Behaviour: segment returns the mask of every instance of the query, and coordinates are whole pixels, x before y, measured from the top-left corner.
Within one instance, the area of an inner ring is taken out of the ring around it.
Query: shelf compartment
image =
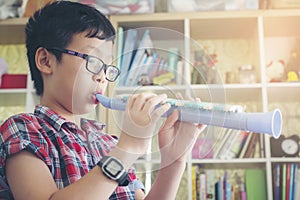
[[[299,36],[300,34],[300,27],[296,25],[298,21],[300,21],[299,9],[298,12],[296,16],[289,16],[286,12],[284,15],[286,16],[283,16],[279,14],[275,15],[276,14],[271,14],[271,12],[265,14],[263,21],[264,27],[264,33],[265,37],[280,37],[285,36],[283,37],[295,36]]]
[[[26,18],[15,18],[17,19],[0,20],[0,44],[23,44],[25,40],[25,25],[28,19]]]
[[[285,103],[290,102],[299,102],[300,98],[300,93],[298,92],[300,89],[300,82],[295,82],[293,83],[269,83],[267,86],[268,100],[271,102]]]
[[[177,20],[171,19],[173,20],[160,20],[150,19],[142,21],[136,21],[136,17],[134,21],[129,20],[123,21],[118,23],[118,26],[124,27],[124,31],[126,31],[129,29],[152,29],[157,31],[151,31],[151,36],[153,40],[178,40],[178,38],[182,38],[184,31],[184,21],[183,19]],[[142,33],[139,33],[140,37]]]
[[[224,14],[223,18],[206,18],[190,19],[191,33],[191,37],[195,39],[216,39],[247,38],[258,38],[258,33],[257,16],[240,18],[228,17]]]
[[[27,90],[25,89],[0,89],[0,105],[3,106],[25,106],[26,104],[26,94]]]

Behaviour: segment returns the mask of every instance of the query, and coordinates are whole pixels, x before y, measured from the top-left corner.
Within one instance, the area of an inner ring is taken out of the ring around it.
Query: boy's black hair
[[[44,90],[42,76],[35,63],[35,56],[36,50],[40,47],[51,48],[49,47],[65,48],[71,41],[74,34],[87,32],[86,37],[92,38],[95,37],[104,40],[114,40],[115,30],[109,20],[100,12],[96,9],[90,6],[74,2],[66,1],[55,1],[55,2],[48,4],[37,12],[35,12],[33,16],[29,18],[25,28],[27,55],[32,79],[38,95],[42,95]],[[53,52],[59,62],[61,59],[61,52]]]

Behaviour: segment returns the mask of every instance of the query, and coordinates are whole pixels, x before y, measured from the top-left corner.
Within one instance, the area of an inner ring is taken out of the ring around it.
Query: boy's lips
[[[102,92],[100,91],[95,93],[92,95],[93,102],[96,104],[100,103],[99,102],[96,97],[95,95],[98,94],[102,95]]]

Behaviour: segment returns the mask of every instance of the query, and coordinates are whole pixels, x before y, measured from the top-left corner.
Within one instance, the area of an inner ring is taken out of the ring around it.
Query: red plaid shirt
[[[49,108],[44,106],[37,105],[34,114],[21,114],[11,117],[2,124],[0,130],[0,198],[12,199],[11,194],[7,185],[7,181],[5,173],[5,167],[6,159],[12,155],[23,150],[27,150],[34,154],[45,163],[48,167],[58,188],[63,188],[75,182],[81,178],[95,166],[103,155],[107,155],[110,150],[116,145],[117,141],[114,137],[102,132],[105,125],[93,120],[81,119],[81,129],[75,124],[66,120]],[[125,187],[117,187],[115,191],[109,199],[135,199],[135,190],[141,188],[143,189],[143,185],[136,178],[134,168],[129,169],[129,185]]]

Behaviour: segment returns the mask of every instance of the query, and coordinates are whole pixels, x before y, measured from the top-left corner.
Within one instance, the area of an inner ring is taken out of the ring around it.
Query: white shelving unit
[[[300,95],[296,91],[300,89],[300,82],[290,83],[286,82],[274,83],[268,83],[266,76],[266,64],[269,54],[278,50],[269,47],[266,42],[271,37],[276,44],[277,38],[281,38],[290,37],[299,42],[300,30],[296,23],[300,22],[300,10],[260,10],[256,11],[210,12],[188,13],[177,13],[141,15],[115,16],[110,17],[115,27],[122,26],[125,31],[132,28],[158,27],[179,32],[184,36],[183,47],[179,47],[185,50],[183,54],[187,59],[193,60],[193,52],[199,44],[206,46],[212,45],[218,53],[218,61],[217,66],[224,84],[200,85],[190,85],[190,64],[186,63],[184,73],[186,84],[173,86],[159,87],[154,86],[136,87],[123,87],[111,86],[108,92],[110,96],[127,93],[149,91],[154,91],[157,93],[161,93],[165,92],[171,95],[175,92],[187,93],[201,98],[202,101],[212,102],[237,103],[243,105],[250,105],[250,112],[265,112],[273,110],[277,105],[281,110],[284,104],[289,103],[292,109],[298,109],[292,106],[300,99]],[[266,170],[267,190],[268,200],[273,199],[272,178],[272,164],[286,162],[300,163],[298,158],[272,158],[270,152],[270,135],[263,135],[266,150],[264,158],[236,159],[229,160],[211,159],[188,159],[186,172],[188,179],[185,190],[188,191],[188,199],[192,199],[192,192],[191,167],[195,164],[200,164],[205,168],[212,168],[217,170],[226,169],[234,169],[261,168]],[[241,84],[237,83],[229,84],[224,83],[225,73],[230,70],[237,71],[239,66],[245,64],[252,64],[255,68],[257,83],[253,84]],[[165,47],[173,47],[181,43],[177,41],[177,43],[163,34],[157,35],[153,34],[152,38],[155,45],[166,45]],[[286,110],[282,110],[283,116],[283,134],[289,135],[288,130],[292,130],[295,134],[299,128],[297,124],[287,124],[291,114]],[[114,126],[115,122],[120,119],[115,116],[121,116],[114,111],[108,112],[108,132],[115,133],[119,131],[118,127]],[[294,114],[294,118],[299,117],[299,112]],[[294,120],[299,124],[299,119]],[[223,48],[223,52],[219,50]]]
[[[110,84],[106,95],[110,96],[137,91],[153,91],[157,93],[167,92],[171,98],[175,92],[188,93],[194,96],[200,97],[202,101],[213,102],[238,103],[244,105],[250,105],[250,111],[266,112],[278,107],[283,111],[283,134],[289,135],[300,130],[299,115],[299,108],[300,93],[296,91],[300,89],[300,82],[290,83],[285,82],[275,83],[268,83],[266,79],[266,59],[270,53],[285,49],[271,48],[265,43],[269,39],[274,40],[274,44],[283,38],[293,39],[296,43],[300,43],[300,28],[298,24],[300,20],[300,10],[271,10],[219,12],[177,13],[161,13],[145,15],[133,15],[109,16],[115,27],[122,26],[126,30],[131,28],[156,27],[173,30],[183,37],[158,34],[151,35],[155,45],[161,45],[165,48],[175,46],[180,46],[183,56],[189,60],[193,61],[193,51],[198,48],[197,43],[206,46],[212,46],[216,49],[207,49],[212,52],[218,52],[218,61],[217,66],[224,83],[226,71],[237,71],[239,66],[251,63],[255,68],[257,83],[253,84],[241,84],[237,83],[214,85],[191,85],[190,70],[190,63],[185,63],[184,67],[185,71],[184,76],[186,83],[182,85],[162,87],[153,86],[139,87],[120,87]],[[186,170],[187,184],[183,184],[181,188],[184,198],[192,199],[191,184],[191,167],[195,164],[201,164],[204,168],[223,169],[230,169],[261,168],[266,170],[268,200],[273,200],[272,183],[272,165],[276,163],[291,162],[300,164],[300,158],[271,158],[269,136],[264,135],[266,153],[264,158],[222,160],[218,159],[188,160]],[[0,90],[0,106],[24,106],[27,111],[32,111],[36,101],[30,78],[28,76],[28,89]],[[12,19],[0,21],[0,44],[24,44],[24,29],[27,19]],[[113,111],[107,111],[101,108],[100,120],[107,122],[106,132],[115,134],[119,132],[119,128],[115,126],[115,121],[121,118]],[[157,164],[159,158],[153,157],[148,157],[146,168],[151,170]],[[146,185],[148,190],[151,185],[152,172],[145,175],[147,179]],[[145,161],[138,161],[138,165],[143,166]],[[294,52],[300,52],[295,46]]]

